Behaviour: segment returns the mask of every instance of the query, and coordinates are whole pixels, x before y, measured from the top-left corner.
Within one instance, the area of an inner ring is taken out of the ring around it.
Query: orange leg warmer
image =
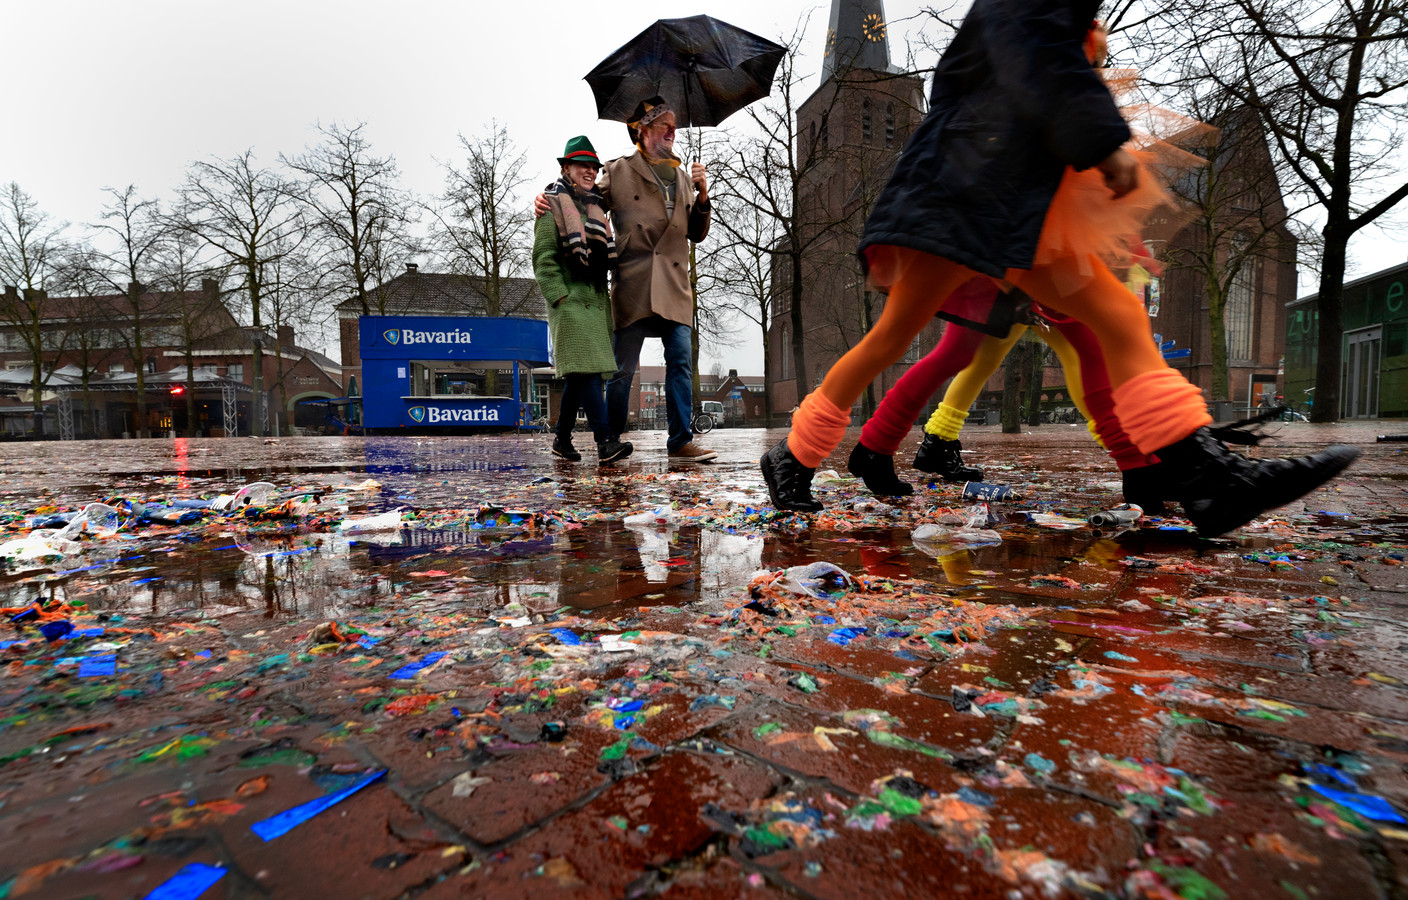
[[[1173,369],[1166,368],[1143,374],[1120,385],[1113,392],[1116,414],[1126,434],[1142,453],[1151,454],[1181,440],[1212,421],[1207,412],[1201,391]]]

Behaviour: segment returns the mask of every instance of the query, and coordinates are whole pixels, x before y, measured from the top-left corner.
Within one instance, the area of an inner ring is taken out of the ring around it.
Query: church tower
[[[865,221],[907,138],[924,116],[923,79],[895,68],[891,61],[883,0],[832,0],[819,87],[798,107],[796,158],[801,172],[793,216],[803,245],[803,299],[797,310],[790,309],[790,272],[774,273],[774,293],[779,299],[770,336],[768,390],[773,391],[773,410],[789,410],[816,385],[827,369],[868,330],[878,316],[882,298],[866,290],[855,252]],[[863,414],[907,366],[888,369],[855,414]],[[792,347],[796,334],[805,335],[805,372],[798,378]],[[934,343],[927,329],[920,342]]]

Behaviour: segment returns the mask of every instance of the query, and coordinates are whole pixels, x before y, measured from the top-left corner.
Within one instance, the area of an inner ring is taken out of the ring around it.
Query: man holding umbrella
[[[690,426],[692,411],[692,336],[694,308],[689,266],[689,243],[705,239],[712,220],[704,165],[693,162],[688,179],[673,151],[677,116],[659,95],[639,103],[626,126],[637,152],[607,163],[597,187],[611,208],[618,239],[618,270],[612,293],[616,329],[613,343],[618,370],[606,389],[609,426],[619,434],[625,430],[631,388],[638,366],[642,344],[648,336],[662,339],[666,366],[665,392],[668,428],[667,451],[672,462],[704,462],[714,460],[716,454],[695,444]]]

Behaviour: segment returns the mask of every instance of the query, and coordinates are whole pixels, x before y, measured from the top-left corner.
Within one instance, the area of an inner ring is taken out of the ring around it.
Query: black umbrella
[[[625,122],[641,101],[659,94],[675,112],[678,126],[715,126],[746,105],[769,95],[773,76],[787,49],[771,41],[705,15],[684,18],[659,20],[601,62],[585,78],[593,90],[600,118]]]

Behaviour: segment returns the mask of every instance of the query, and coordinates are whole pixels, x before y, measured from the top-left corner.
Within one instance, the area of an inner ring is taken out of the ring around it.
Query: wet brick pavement
[[[1078,523],[1118,501],[1118,477],[1079,427],[1045,426],[1023,436],[970,428],[964,443],[989,480],[1013,484],[1025,499],[992,507],[1001,544],[916,544],[911,529],[965,506],[955,485],[924,485],[908,500],[877,506],[852,478],[818,478],[827,513],[813,517],[772,515],[754,461],[781,432],[718,430],[702,441],[721,452],[712,466],[669,467],[661,433],[634,434],[638,452],[622,466],[568,465],[548,455],[546,437],[229,440],[0,445],[0,506],[10,539],[25,535],[25,516],[102,499],[197,498],[268,480],[296,502],[282,514],[131,527],[58,558],[7,566],[0,589],[19,623],[0,635],[0,896],[141,898],[170,880],[171,897],[841,897],[1408,898],[1408,593],[1404,445],[1372,442],[1404,426],[1384,423],[1276,426],[1260,454],[1291,455],[1340,440],[1362,445],[1365,457],[1333,484],[1220,540],[1198,541],[1176,517],[1103,533]],[[251,826],[384,771],[385,775],[268,841]],[[856,579],[799,592],[778,572],[814,562],[833,563]],[[337,523],[400,508],[402,530],[348,536]],[[90,631],[51,644],[22,615],[35,598],[46,620]],[[625,525],[626,516],[663,508],[664,527]],[[179,891],[205,865],[216,882]],[[112,675],[79,664],[112,653]],[[843,472],[849,442],[828,463]]]

